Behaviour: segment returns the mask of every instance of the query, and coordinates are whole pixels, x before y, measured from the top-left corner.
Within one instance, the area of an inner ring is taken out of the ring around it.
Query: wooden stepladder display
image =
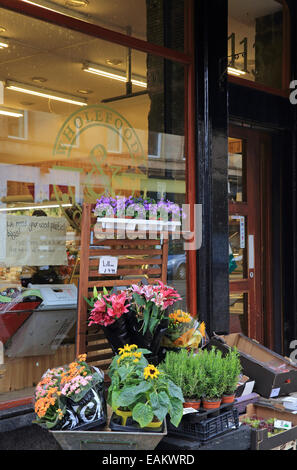
[[[97,219],[93,211],[94,205],[85,202],[83,208],[81,230],[80,269],[78,303],[77,336],[77,354],[87,353],[87,362],[107,370],[113,356],[112,351],[102,329],[96,325],[88,326],[88,305],[85,298],[92,297],[94,285],[100,291],[105,287],[109,291],[114,288],[122,289],[136,283],[145,278],[149,284],[156,284],[158,280],[167,283],[168,237],[160,239],[162,233],[157,233],[158,239],[149,239],[148,233],[144,239],[118,238],[115,229],[113,238],[97,239],[94,235],[94,229]],[[117,259],[117,266],[116,273],[101,274],[99,270],[100,260],[103,256],[110,256]]]

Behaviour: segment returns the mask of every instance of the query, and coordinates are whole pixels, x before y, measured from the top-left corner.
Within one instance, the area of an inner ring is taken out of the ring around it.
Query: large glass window
[[[252,0],[243,2],[236,0],[228,0],[229,13],[228,28],[228,72],[230,76],[235,76],[267,86],[278,89],[283,89],[283,71],[285,66],[283,54],[284,10],[282,1],[276,0]]]
[[[134,37],[158,45],[181,51],[184,51],[184,0],[103,0],[98,1],[90,0],[24,0],[25,2],[48,9],[52,11],[56,11],[81,20],[98,25],[107,29]],[[115,65],[112,61],[110,65]],[[106,57],[108,61],[111,59]]]
[[[1,123],[0,178],[0,340],[4,346],[4,373],[0,380],[0,403],[23,396],[29,396],[45,370],[71,361],[75,354],[75,332],[77,309],[77,278],[81,232],[80,219],[82,202],[94,203],[102,194],[128,196],[133,195],[168,200],[178,204],[185,203],[184,94],[184,66],[170,61],[117,45],[6,10],[1,8],[1,24],[5,29],[7,47],[0,49],[0,119]],[[170,242],[168,272],[168,284],[176,286],[183,299],[182,307],[187,308],[184,248],[178,239]],[[119,17],[123,3],[128,13],[126,2],[113,2]]]

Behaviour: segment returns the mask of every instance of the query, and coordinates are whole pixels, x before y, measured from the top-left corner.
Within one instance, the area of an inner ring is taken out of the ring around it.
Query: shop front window
[[[128,197],[132,195],[173,202],[180,205],[186,202],[186,159],[184,143],[184,66],[180,64],[34,19],[1,8],[1,23],[6,27],[9,47],[0,51],[0,83],[3,97],[0,107],[1,135],[0,170],[0,339],[4,348],[3,373],[0,377],[0,403],[30,395],[46,369],[69,363],[75,356],[79,254],[82,228],[80,222],[83,202],[95,203],[102,195]],[[171,240],[169,249],[168,284],[175,286],[182,297],[181,307],[187,309],[185,255],[183,244],[178,240]],[[131,73],[127,84],[126,66],[128,62]],[[112,72],[107,70],[107,61],[112,64]],[[116,2],[120,9],[124,2]]]
[[[115,0],[111,1],[107,0],[94,1],[86,0],[23,0],[26,2],[44,9],[61,13],[86,22],[95,24],[113,31],[131,36],[135,38],[143,40],[159,46],[163,46],[177,50],[184,51],[184,0]],[[111,58],[106,55],[106,64],[111,66],[120,65],[120,58]]]
[[[284,6],[282,1],[276,0],[267,0],[244,2],[240,2],[236,0],[228,0],[229,13],[228,18],[228,72],[229,76],[235,76],[258,84],[277,89],[281,89],[287,84],[283,83],[286,64],[283,54],[285,37],[284,14]]]

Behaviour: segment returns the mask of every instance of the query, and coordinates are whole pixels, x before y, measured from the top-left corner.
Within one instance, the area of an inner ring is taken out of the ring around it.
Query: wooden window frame
[[[64,14],[44,9],[34,5],[26,3],[20,0],[0,0],[0,7],[37,19],[104,40],[149,54],[156,55],[165,59],[174,61],[184,65],[185,75],[185,140],[186,170],[186,203],[191,205],[191,213],[193,217],[196,200],[195,173],[195,142],[196,138],[195,127],[195,87],[194,38],[194,0],[184,0],[184,52],[157,45],[90,23],[81,20]],[[197,278],[196,259],[196,251],[187,251],[187,295],[189,311],[195,316],[197,315],[197,295],[196,282]],[[0,403],[0,410],[32,403],[32,397]],[[190,230],[194,232],[194,221],[192,216]]]

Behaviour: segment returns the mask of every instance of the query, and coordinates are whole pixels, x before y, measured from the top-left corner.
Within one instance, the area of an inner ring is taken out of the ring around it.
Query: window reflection
[[[228,33],[228,63],[229,67],[228,71],[230,75],[235,76],[265,85],[270,87],[282,89],[282,72],[283,24],[283,6],[281,2],[274,0],[265,0],[249,2],[240,2],[237,0],[228,0],[229,10]]]
[[[230,201],[235,202],[246,202],[246,160],[244,151],[245,147],[244,143],[241,139],[229,138],[228,143],[228,196]]]
[[[246,244],[246,224],[245,217],[241,216],[236,216],[234,215],[229,217],[229,266],[230,280],[233,280],[246,278],[247,273],[246,264],[247,266],[246,257],[247,253]]]
[[[230,333],[235,333],[240,332],[247,336],[248,332],[248,327],[247,323],[248,313],[248,293],[237,294],[239,293],[230,293]]]
[[[70,362],[74,359],[77,306],[76,288],[79,278],[82,203],[93,203],[104,194],[153,198],[158,202],[162,197],[180,205],[185,202],[184,97],[184,66],[137,51],[131,51],[131,75],[147,78],[147,90],[134,84],[128,97],[126,82],[102,75],[86,73],[83,69],[84,60],[107,65],[122,75],[126,69],[127,48],[2,9],[1,19],[11,34],[10,47],[1,52],[1,65],[0,80],[4,85],[4,106],[21,111],[21,118],[1,115],[0,188],[0,295],[13,300],[20,290],[33,286],[53,286],[54,292],[43,309],[35,293],[20,305],[23,311],[13,308],[6,311],[0,301],[0,340],[4,345],[5,376],[0,383],[0,401],[6,401],[25,390],[27,397],[46,369]],[[183,244],[175,243],[170,249],[170,256],[180,257],[182,262],[168,277],[168,284],[176,286],[183,299],[181,307],[187,310],[185,256]],[[17,81],[27,88],[27,93],[5,85]],[[35,237],[29,229],[31,223],[44,230]],[[64,288],[74,286],[69,297],[61,303]],[[80,102],[58,101],[55,97],[74,97]],[[43,95],[51,90],[51,97]],[[27,341],[21,341],[24,333]]]

